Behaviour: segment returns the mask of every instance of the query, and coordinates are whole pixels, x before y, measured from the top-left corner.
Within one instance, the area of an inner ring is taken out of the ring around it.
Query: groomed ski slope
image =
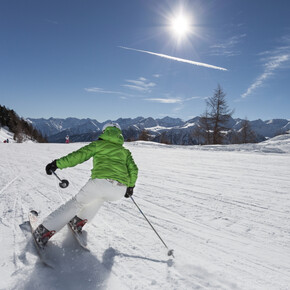
[[[119,202],[105,204],[92,223],[86,226],[88,244],[91,253],[81,250],[66,227],[52,238],[48,248],[51,257],[55,264],[55,269],[46,268],[40,261],[31,241],[25,238],[18,225],[25,220],[30,209],[37,209],[43,218],[76,193],[90,176],[91,160],[74,168],[57,171],[60,177],[70,180],[70,186],[66,189],[60,189],[54,176],[46,176],[44,168],[47,163],[85,145],[81,143],[69,144],[54,144],[16,143],[0,144],[0,237],[1,241],[0,258],[0,289],[107,289],[111,290],[128,289],[238,289],[285,290],[290,288],[290,136],[285,134],[260,144],[217,146],[170,146],[144,142],[126,143],[139,167],[139,177],[135,190],[134,198],[169,247],[175,249],[175,260],[167,256],[167,250],[149,226],[130,199],[123,199]]]

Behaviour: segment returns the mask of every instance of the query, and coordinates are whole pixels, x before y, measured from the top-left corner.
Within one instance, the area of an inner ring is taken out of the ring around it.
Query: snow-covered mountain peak
[[[178,118],[172,118],[167,116],[161,119],[155,119],[151,117],[145,118],[141,117],[133,118],[120,118],[116,120],[120,125],[126,137],[133,140],[137,138],[144,129],[148,130],[155,141],[159,142],[162,134],[164,138],[168,139],[171,143],[188,145],[192,144],[196,144],[197,141],[193,139],[194,130],[199,124],[200,117],[196,117],[184,122]],[[68,134],[73,136],[71,140],[74,142],[79,141],[89,141],[98,136],[96,135],[101,133],[102,126],[110,120],[101,123],[93,119],[85,119],[69,118],[65,119],[51,118],[49,119],[29,119],[33,126],[45,136],[47,136],[50,142],[64,142],[64,137]],[[265,140],[265,138],[270,138],[278,134],[282,134],[290,130],[290,122],[285,119],[276,119],[264,121],[257,119],[259,120],[249,121],[252,130],[256,133],[258,141]],[[239,132],[241,128],[243,120],[230,118],[226,126],[233,131]]]

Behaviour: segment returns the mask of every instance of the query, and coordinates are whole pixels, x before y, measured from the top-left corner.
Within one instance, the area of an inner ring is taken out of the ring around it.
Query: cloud
[[[135,51],[140,52],[157,56],[168,59],[173,60],[180,62],[191,64],[193,65],[205,67],[220,70],[227,71],[227,69],[225,68],[220,67],[204,63],[194,61],[181,58],[171,56],[163,54],[157,53],[152,52],[143,50],[136,49],[120,46],[119,47],[123,49]]]
[[[288,62],[290,61],[290,42],[289,40],[289,45],[284,45],[277,48],[272,51],[267,51],[260,54],[262,57],[263,65],[264,69],[262,74],[257,77],[256,79],[250,86],[246,91],[246,92],[241,95],[242,98],[245,98],[252,94],[256,89],[263,86],[265,81],[270,77],[275,75],[276,71]],[[287,39],[285,36],[283,39]]]
[[[124,93],[116,91],[105,90],[101,88],[95,87],[91,87],[93,88],[85,88],[85,91],[92,93],[98,93],[113,94],[121,94],[123,95]]]
[[[147,92],[148,90],[149,89],[140,86],[127,84],[121,86],[126,87],[130,89],[136,90],[142,92]]]
[[[183,101],[182,99],[176,98],[148,98],[143,100],[154,102],[167,104],[171,104],[182,103]]]
[[[146,78],[142,77],[138,78],[140,79],[134,80],[126,80],[126,81],[128,84],[121,85],[124,87],[125,87],[142,92],[147,92],[147,93],[151,92],[151,88],[155,87],[156,85],[155,83],[148,81]]]
[[[108,94],[112,94],[121,95],[122,100],[123,99],[126,99],[126,95],[128,97],[132,97],[132,95],[118,91],[105,90],[101,88],[96,87],[93,87],[89,88],[85,88],[85,92],[86,91],[90,93],[97,93]]]
[[[120,86],[124,87],[137,91],[144,93],[150,93],[152,88],[156,86],[156,84],[155,83],[150,81],[143,77],[139,77],[138,79],[134,80],[126,80],[127,83]],[[85,88],[84,90],[90,93],[112,94],[120,95],[130,97],[136,97],[136,95],[125,93],[121,91],[117,91],[107,90],[102,88],[96,87],[88,87],[90,88]]]
[[[246,34],[239,34],[241,35],[237,35],[233,36],[226,40],[226,41],[215,44],[210,47],[212,51],[211,54],[211,55],[218,56],[236,56],[241,54],[241,51],[236,48],[238,44],[242,41],[242,39],[246,37]]]
[[[203,97],[194,96],[196,97],[184,98],[153,98],[149,98],[143,99],[147,101],[162,103],[165,104],[182,104],[187,101],[189,101],[195,99],[199,99]]]

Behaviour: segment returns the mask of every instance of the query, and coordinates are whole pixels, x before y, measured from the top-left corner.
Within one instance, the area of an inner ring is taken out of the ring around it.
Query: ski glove
[[[54,160],[54,161],[48,164],[45,169],[47,174],[49,175],[53,175],[51,174],[58,169],[57,165],[56,164],[56,160]]]
[[[133,191],[134,187],[127,187],[127,188],[126,192],[124,196],[127,198],[131,197],[133,195]]]

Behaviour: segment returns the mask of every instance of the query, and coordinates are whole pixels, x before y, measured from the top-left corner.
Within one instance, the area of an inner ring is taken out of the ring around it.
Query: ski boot
[[[50,238],[55,234],[55,232],[54,230],[50,231],[47,229],[41,224],[40,224],[33,233],[33,235],[36,241],[39,245],[39,246],[43,248],[47,243]]]
[[[86,219],[81,220],[83,219],[81,219],[77,216],[74,217],[74,218],[70,220],[69,224],[70,224],[73,230],[81,234],[82,232],[82,227],[86,224],[88,220]]]

